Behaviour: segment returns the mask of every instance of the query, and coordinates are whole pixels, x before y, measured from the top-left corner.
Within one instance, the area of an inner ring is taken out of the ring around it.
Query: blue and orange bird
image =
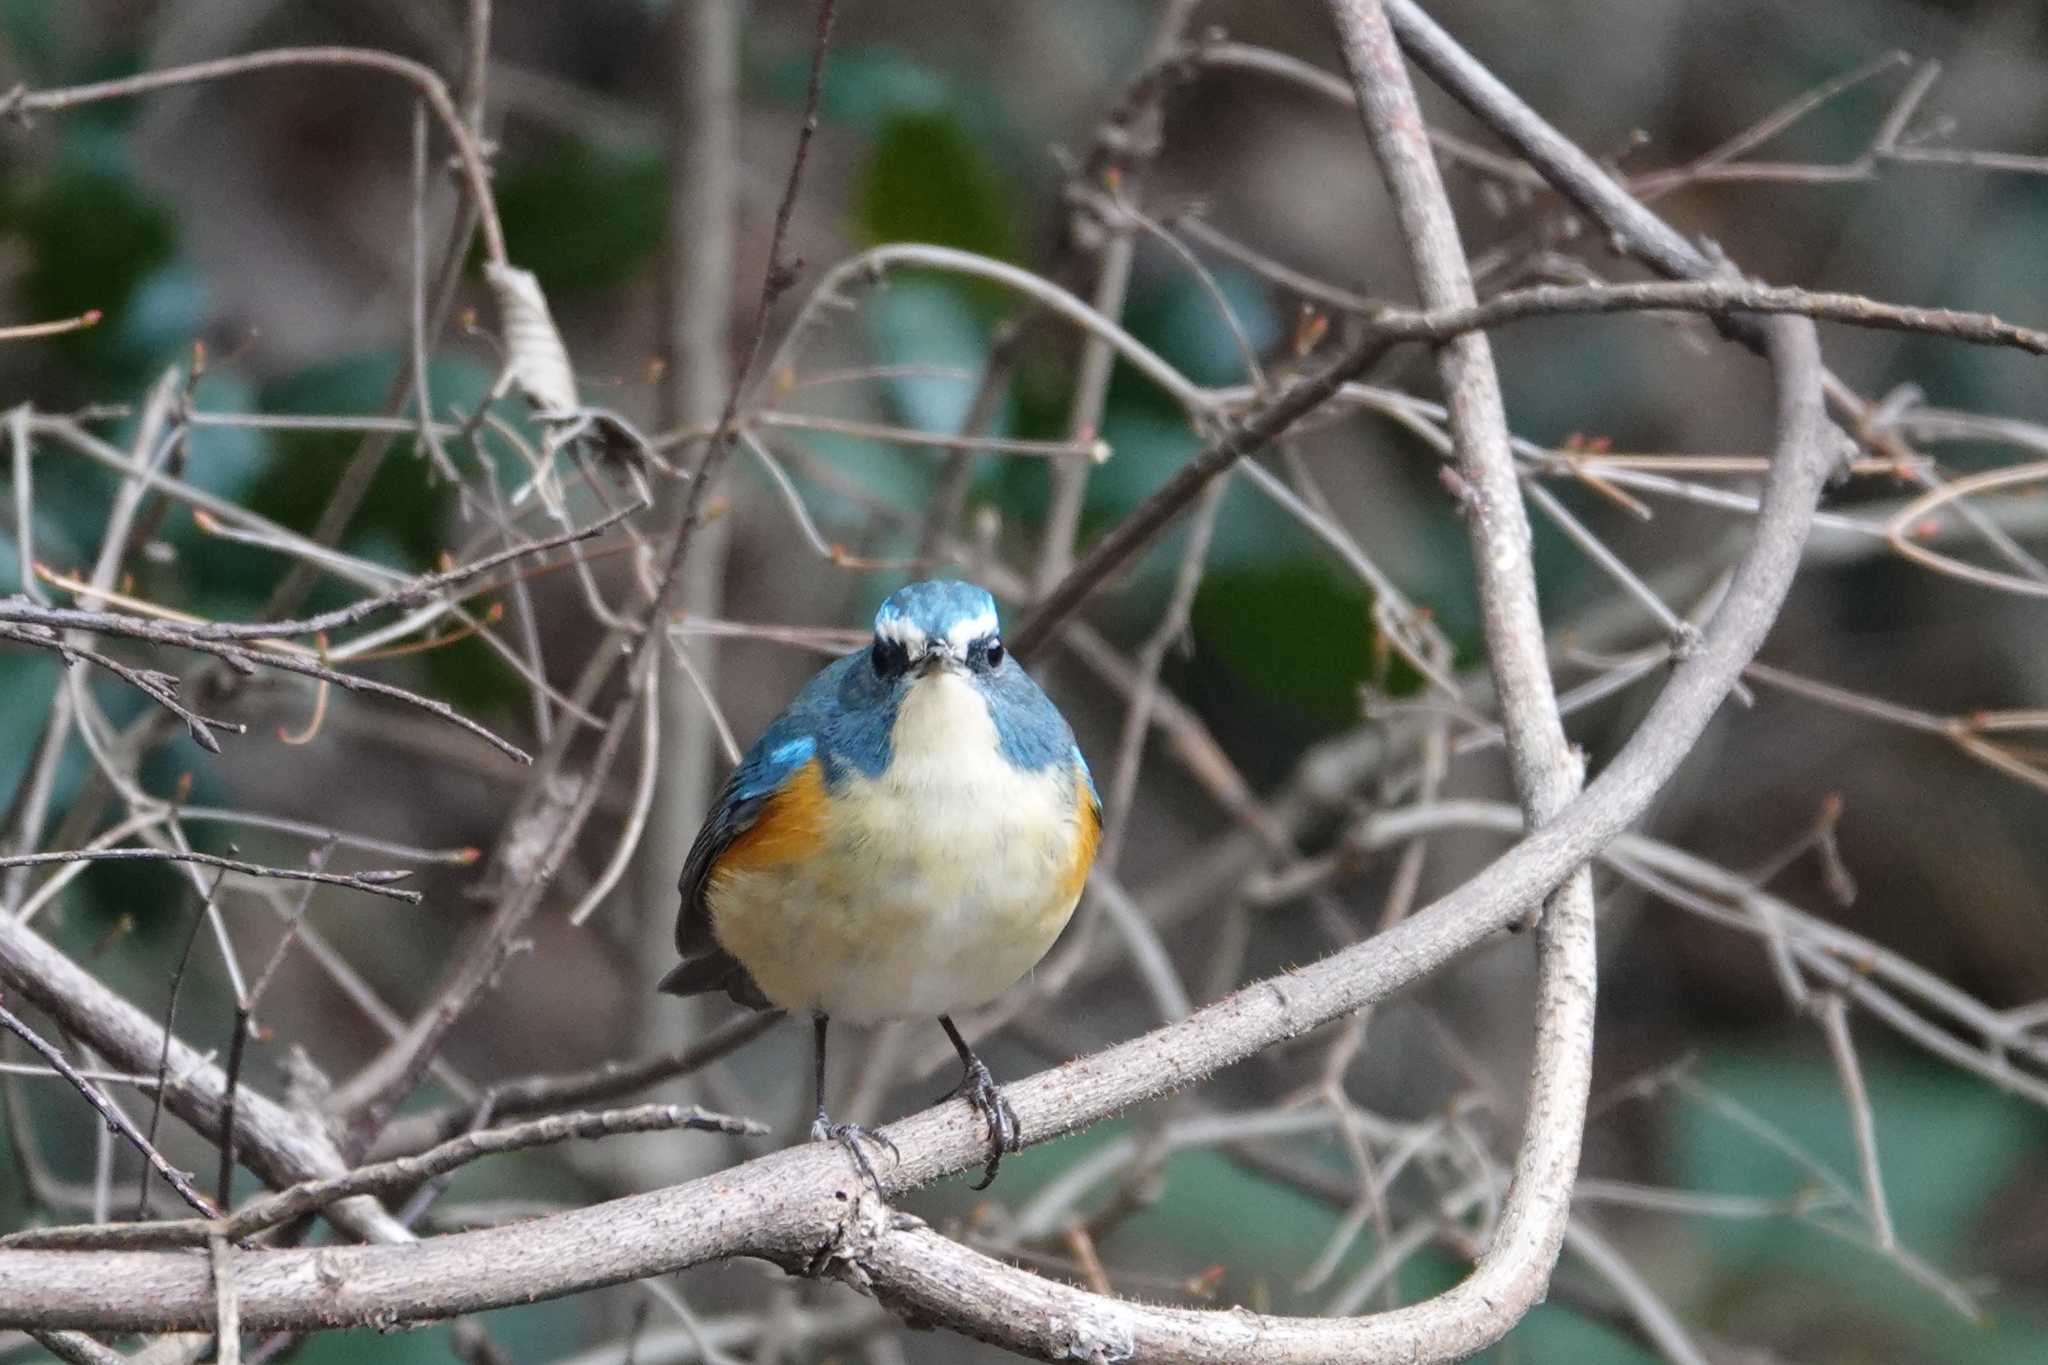
[[[861,1138],[888,1143],[858,1126],[830,1121],[825,1106],[826,1036],[830,1019],[862,1024],[936,1016],[964,1065],[961,1084],[944,1098],[965,1097],[989,1124],[990,1154],[979,1189],[994,1179],[1001,1157],[1019,1146],[1017,1119],[986,1067],[963,1038],[950,1016],[993,1000],[1032,969],[1052,946],[1078,902],[1101,832],[1100,798],[1070,728],[1053,703],[1004,649],[993,599],[982,588],[954,580],[906,585],[879,607],[871,643],[825,667],[763,733],[726,782],[691,849],[681,876],[676,942],[683,960],[660,985],[678,996],[722,990],[742,1005],[812,1016],[817,1107],[811,1136],[841,1142],[872,1181]]]

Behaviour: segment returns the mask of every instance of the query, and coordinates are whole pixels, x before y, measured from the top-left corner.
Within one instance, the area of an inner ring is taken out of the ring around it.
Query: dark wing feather
[[[743,763],[727,784],[694,841],[679,881],[680,905],[674,938],[682,961],[663,978],[658,987],[661,992],[682,996],[722,991],[739,1004],[758,1009],[773,1008],[745,968],[716,942],[704,891],[718,854],[755,821],[768,793],[745,800],[736,790],[748,766]]]
[[[713,950],[717,947],[704,894],[712,868],[721,852],[739,835],[752,825],[766,799],[766,794],[747,801],[736,793],[738,769],[733,780],[729,780],[692,844],[678,883],[681,902],[675,937],[678,952],[686,958]]]

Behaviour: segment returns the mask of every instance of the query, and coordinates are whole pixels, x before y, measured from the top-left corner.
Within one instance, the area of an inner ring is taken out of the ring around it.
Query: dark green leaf
[[[659,157],[612,155],[565,143],[550,154],[507,170],[497,181],[497,200],[511,259],[534,272],[551,295],[615,286],[632,277],[656,251],[662,240],[666,210],[667,177]]]
[[[170,258],[176,237],[167,212],[124,173],[66,158],[45,182],[6,202],[0,225],[25,243],[30,261],[21,279],[21,298],[32,320],[59,319],[99,309],[107,319],[101,326],[45,341],[81,371],[102,378],[127,377],[134,361],[119,325],[140,282]]]
[[[858,229],[867,240],[922,242],[950,246],[1004,259],[1016,256],[1015,214],[1008,191],[995,168],[955,115],[942,111],[918,111],[890,117],[878,134],[856,196]]]

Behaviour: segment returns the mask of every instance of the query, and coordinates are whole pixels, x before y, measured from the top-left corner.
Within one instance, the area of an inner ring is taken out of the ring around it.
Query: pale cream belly
[[[1072,874],[1082,838],[1073,776],[1063,768],[1024,774],[996,761],[962,763],[957,752],[943,769],[900,759],[884,780],[852,780],[831,798],[820,848],[796,860],[715,875],[706,897],[718,942],[744,965],[770,1001],[794,1012],[820,1011],[850,1022],[937,1016],[987,1003],[1016,982],[1043,957],[1069,919],[1079,896]]]

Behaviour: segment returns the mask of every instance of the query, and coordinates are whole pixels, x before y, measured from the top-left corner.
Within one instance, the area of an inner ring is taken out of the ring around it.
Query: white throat
[[[939,774],[925,770],[934,767],[952,767],[960,777],[969,777],[981,763],[1001,763],[998,736],[986,699],[970,680],[955,670],[940,668],[913,681],[900,702],[892,733],[892,772],[908,763],[927,782]]]

